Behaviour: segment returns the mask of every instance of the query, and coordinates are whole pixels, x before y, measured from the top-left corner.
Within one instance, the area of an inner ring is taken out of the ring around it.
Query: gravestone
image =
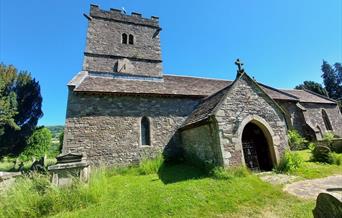
[[[334,197],[334,196],[327,193],[320,193],[317,198],[316,202],[316,206],[314,210],[313,211],[314,218],[341,218],[342,216],[342,204],[341,200],[338,199]]]
[[[52,183],[58,186],[69,186],[74,182],[72,181],[76,180],[84,182],[87,182],[89,177],[90,171],[90,167],[88,163],[87,164],[86,156],[83,154],[69,153],[65,154],[62,154],[57,157],[57,163],[54,165],[48,167],[49,172],[53,173],[52,174]]]

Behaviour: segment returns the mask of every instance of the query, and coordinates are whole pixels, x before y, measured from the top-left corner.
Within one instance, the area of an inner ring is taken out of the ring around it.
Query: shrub
[[[162,165],[164,161],[163,157],[162,155],[158,155],[156,158],[152,159],[146,159],[144,160],[139,164],[138,171],[140,175],[147,175],[157,173],[159,169]]]
[[[302,150],[307,148],[308,141],[303,137],[295,130],[290,130],[289,129],[288,134],[289,143],[291,150]]]
[[[308,144],[308,149],[312,152],[316,147],[317,145],[315,143],[311,142]]]
[[[323,141],[325,141],[328,145],[330,148],[332,144],[332,142],[334,139],[334,134],[330,132],[326,132],[323,137]]]
[[[20,159],[27,159],[31,157],[35,157],[38,158],[43,156],[48,152],[49,148],[51,145],[51,140],[52,136],[51,131],[44,127],[40,127],[42,128],[37,128],[32,135],[28,138],[27,142],[27,146],[24,151],[21,155],[23,157]]]
[[[317,162],[327,163],[331,164],[333,161],[331,154],[331,151],[329,147],[325,146],[316,146],[314,150],[312,151],[312,155],[311,160]]]
[[[246,167],[231,167],[227,169],[226,169],[222,167],[215,167],[209,173],[212,178],[223,180],[227,180],[232,179],[238,177],[245,177],[249,175],[250,175],[250,173]]]
[[[333,163],[336,165],[342,165],[342,154],[338,154],[334,152],[331,153]]]
[[[303,161],[299,154],[290,151],[286,151],[279,163],[275,168],[275,171],[280,173],[285,172],[291,172],[298,168],[302,165]]]

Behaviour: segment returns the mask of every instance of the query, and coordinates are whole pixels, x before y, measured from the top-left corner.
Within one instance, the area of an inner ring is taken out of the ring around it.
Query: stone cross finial
[[[242,66],[244,65],[238,58],[235,62],[235,63],[238,67],[238,73],[240,73],[244,72],[244,70]]]

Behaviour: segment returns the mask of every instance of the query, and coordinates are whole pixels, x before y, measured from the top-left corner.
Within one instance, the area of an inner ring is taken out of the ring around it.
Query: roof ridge
[[[263,86],[272,90],[279,92],[283,94],[291,97],[295,99],[299,100],[299,98],[291,94],[287,93],[284,91],[283,91],[280,89],[275,88],[264,84],[259,82],[256,82],[261,86]]]
[[[230,80],[215,78],[200,77],[194,76],[184,75],[168,74],[164,74],[163,76],[178,77],[191,78],[200,79],[207,80],[222,81],[226,81],[231,82],[234,80]]]
[[[327,100],[332,101],[336,103],[336,100],[333,99],[328,97],[314,92],[310,90],[304,88],[302,91],[304,91],[317,96],[323,98]]]

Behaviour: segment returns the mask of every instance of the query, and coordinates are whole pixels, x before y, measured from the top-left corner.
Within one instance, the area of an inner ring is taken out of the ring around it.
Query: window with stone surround
[[[332,126],[327,113],[323,108],[322,111],[322,116],[326,129],[327,130],[331,131],[332,129],[333,131]]]
[[[144,146],[149,146],[151,145],[150,138],[150,122],[148,118],[147,117],[143,117],[141,120],[141,145]]]
[[[131,34],[129,34],[129,44],[132,44],[133,46],[134,42],[134,36]]]
[[[127,39],[128,41],[127,36],[127,35],[128,34],[124,33],[122,35],[122,44],[127,44]]]

